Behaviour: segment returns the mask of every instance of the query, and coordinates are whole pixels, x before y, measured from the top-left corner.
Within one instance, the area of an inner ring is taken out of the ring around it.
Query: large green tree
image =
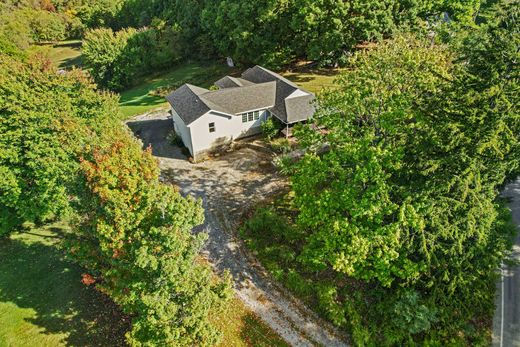
[[[189,197],[184,199],[174,187],[159,183],[157,163],[150,150],[143,152],[136,140],[118,136],[119,140],[110,143],[109,147],[92,146],[91,150],[84,153],[81,166],[88,190],[78,201],[81,219],[73,239],[69,244],[72,256],[91,271],[100,281],[98,288],[110,295],[126,313],[132,315],[132,330],[127,336],[129,343],[134,346],[163,345],[191,346],[196,345],[210,346],[219,341],[220,333],[209,321],[210,314],[220,310],[231,295],[229,280],[221,281],[213,275],[208,265],[199,259],[199,253],[206,238],[205,234],[191,235],[191,228],[203,222],[203,210],[200,202]]]
[[[215,344],[221,335],[209,320],[210,315],[224,306],[231,293],[228,275],[223,281],[214,275],[199,253],[206,237],[204,233],[193,235],[190,230],[204,220],[201,202],[181,195],[175,187],[159,183],[159,168],[150,151],[143,151],[140,144],[120,122],[116,96],[98,91],[88,75],[79,70],[58,73],[50,62],[34,57],[21,61],[0,53],[0,227],[0,235],[4,236],[25,222],[44,222],[65,217],[72,227],[65,249],[68,255],[87,269],[97,288],[111,297],[132,319],[132,328],[126,339],[133,346],[170,345],[186,346]]]
[[[0,149],[0,207],[2,211],[0,215],[0,230],[7,232],[25,222],[44,222],[61,216],[69,211],[70,203],[69,193],[66,188],[75,177],[78,167],[75,151],[81,146],[85,145],[89,138],[82,129],[87,124],[97,129],[97,124],[105,125],[107,116],[117,114],[117,101],[113,96],[97,94],[90,81],[82,72],[76,71],[65,74],[56,74],[49,63],[33,57],[26,65],[11,57],[0,54]]]
[[[455,336],[464,325],[476,316],[489,312],[493,297],[493,273],[506,253],[510,236],[502,226],[496,198],[506,178],[518,173],[518,153],[520,126],[518,114],[518,4],[514,3],[497,12],[498,21],[482,28],[470,30],[460,52],[434,42],[405,36],[381,44],[375,49],[357,54],[351,61],[351,68],[338,79],[339,89],[326,93],[321,99],[315,122],[328,131],[301,130],[301,142],[311,150],[296,167],[292,179],[296,205],[299,211],[298,224],[307,234],[300,260],[310,268],[325,270],[329,268],[368,284],[373,289],[370,296],[379,307],[381,314],[398,315],[393,320],[404,323],[399,327],[389,324],[392,331],[402,329],[416,335],[421,329],[404,324],[411,321],[407,313],[424,306],[426,316],[450,336]],[[382,341],[397,343],[383,319],[380,323]],[[422,324],[424,330],[430,324]]]

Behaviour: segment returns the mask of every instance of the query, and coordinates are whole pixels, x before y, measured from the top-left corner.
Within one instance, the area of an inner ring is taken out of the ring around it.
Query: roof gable
[[[211,110],[228,115],[233,115],[249,111],[263,109],[270,109],[282,122],[291,123],[307,119],[313,115],[314,109],[312,103],[315,95],[306,91],[292,82],[273,72],[258,65],[247,70],[242,74],[242,78],[237,78],[226,76],[215,83],[221,89],[214,91],[186,84],[169,94],[166,98],[181,119],[188,125],[206,113]]]

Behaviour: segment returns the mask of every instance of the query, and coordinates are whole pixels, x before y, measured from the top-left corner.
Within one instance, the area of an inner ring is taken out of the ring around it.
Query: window
[[[242,114],[242,123],[246,123],[247,121],[247,114]]]
[[[246,115],[248,115],[248,120],[249,122],[253,121],[254,117],[253,112],[250,112]]]
[[[254,120],[258,120],[259,118],[260,112],[259,111],[255,111],[254,114]]]
[[[216,128],[215,130],[215,123],[213,122],[211,123],[209,123],[209,132],[211,133],[215,132]]]

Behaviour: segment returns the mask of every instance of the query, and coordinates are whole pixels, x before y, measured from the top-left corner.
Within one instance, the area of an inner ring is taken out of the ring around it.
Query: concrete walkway
[[[493,347],[520,347],[520,266],[513,266],[503,265],[501,272],[501,279],[497,285],[496,309],[493,322]],[[514,223],[520,227],[520,177],[515,181],[507,186],[502,195],[510,199],[509,207],[511,210]],[[520,234],[516,239],[513,251],[513,257],[520,261]]]

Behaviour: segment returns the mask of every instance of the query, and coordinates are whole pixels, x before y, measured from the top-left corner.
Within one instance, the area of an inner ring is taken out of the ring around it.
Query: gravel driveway
[[[205,223],[194,231],[205,231],[210,236],[205,248],[205,255],[219,273],[228,269],[233,277],[236,294],[246,305],[292,346],[346,346],[346,338],[326,322],[320,319],[297,300],[271,281],[261,266],[254,260],[235,236],[238,221],[243,212],[253,204],[284,188],[285,182],[277,173],[271,164],[272,158],[269,153],[245,147],[199,164],[190,164],[179,148],[169,144],[166,138],[173,128],[171,120],[166,112],[159,112],[152,114],[139,116],[126,123],[143,142],[145,146],[151,145],[153,154],[159,159],[162,172],[162,179],[180,186],[182,194],[189,194],[202,199],[205,210]]]

